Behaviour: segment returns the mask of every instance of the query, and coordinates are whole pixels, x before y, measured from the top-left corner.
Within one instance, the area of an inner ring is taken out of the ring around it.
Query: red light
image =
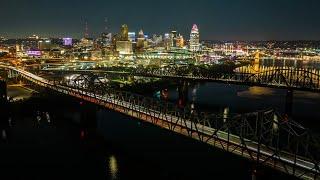
[[[83,130],[82,129],[80,135],[81,139],[84,139],[85,135],[85,131]]]

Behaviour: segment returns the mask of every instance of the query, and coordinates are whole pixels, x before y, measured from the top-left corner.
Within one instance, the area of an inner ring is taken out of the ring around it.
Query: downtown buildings
[[[59,58],[69,60],[82,60],[86,61],[109,60],[135,60],[139,59],[146,60],[190,60],[201,60],[203,56],[207,56],[211,50],[203,46],[200,42],[200,34],[197,24],[193,25],[190,31],[190,38],[184,38],[184,36],[176,30],[172,30],[168,33],[162,34],[156,34],[149,36],[141,29],[139,32],[129,31],[129,27],[125,24],[121,26],[119,32],[112,33],[105,31],[97,38],[92,38],[89,36],[87,24],[86,25],[84,37],[79,40],[70,38],[63,38],[57,39],[47,38],[43,38],[36,35],[29,37],[27,43],[23,42],[17,42],[15,47],[16,51],[12,51],[15,56],[22,59],[39,58]]]

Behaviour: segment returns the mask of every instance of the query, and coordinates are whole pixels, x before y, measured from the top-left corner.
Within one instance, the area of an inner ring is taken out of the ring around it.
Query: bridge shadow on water
[[[291,179],[293,178],[263,167],[256,168],[255,164],[236,156],[222,151],[196,141],[112,111],[65,96],[52,94],[47,92],[46,95],[37,95],[28,100],[16,103],[10,104],[10,122],[1,124],[1,130],[6,129],[6,133],[2,135],[0,146],[0,179],[125,179],[234,179],[252,179],[252,174],[256,169],[256,179]],[[6,122],[2,115],[1,121]]]

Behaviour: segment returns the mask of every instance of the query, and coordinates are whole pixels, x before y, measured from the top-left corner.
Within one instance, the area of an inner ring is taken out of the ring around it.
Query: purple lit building
[[[72,46],[72,38],[63,38],[63,45],[66,46]]]

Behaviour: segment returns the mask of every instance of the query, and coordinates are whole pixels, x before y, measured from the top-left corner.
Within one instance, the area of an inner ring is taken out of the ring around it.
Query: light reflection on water
[[[119,170],[118,167],[118,163],[116,157],[112,155],[112,156],[109,157],[108,163],[109,169],[108,167],[109,171],[110,175],[111,175],[111,179],[118,179]]]
[[[248,90],[241,91],[237,92],[237,96],[241,97],[252,98],[263,98],[263,96],[271,96],[275,94],[275,91],[273,89],[269,88],[253,86],[254,87],[249,87]]]
[[[224,108],[223,117],[225,123],[226,121],[229,116],[230,108],[229,107],[226,107]]]

